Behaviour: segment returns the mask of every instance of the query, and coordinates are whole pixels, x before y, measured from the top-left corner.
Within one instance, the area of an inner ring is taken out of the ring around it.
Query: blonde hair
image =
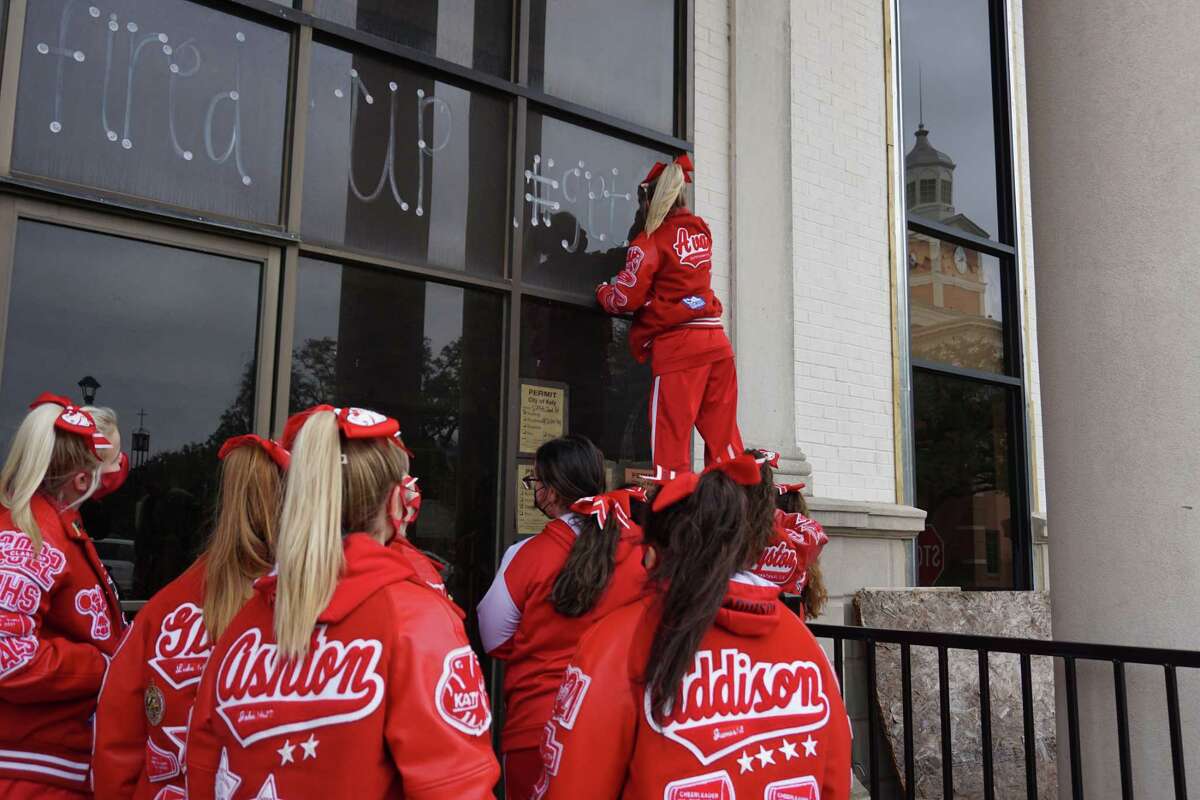
[[[206,551],[203,612],[204,621],[210,640],[217,640],[251,595],[253,581],[269,571],[276,536],[283,483],[280,469],[264,450],[257,445],[236,448],[222,461],[216,525]]]
[[[120,457],[121,440],[117,414],[112,408],[97,406],[85,406],[81,410],[91,415],[98,429],[109,441],[112,445],[112,458],[114,462]]]
[[[390,490],[408,474],[408,460],[403,451],[387,438],[341,441],[336,416],[329,410],[314,413],[302,426],[294,442],[282,510],[276,554],[278,581],[274,627],[280,654],[285,658],[301,658],[306,654],[316,621],[331,599],[345,562],[341,540],[344,533],[375,530]]]
[[[665,168],[656,180],[654,193],[647,212],[645,227],[646,234],[651,234],[660,227],[668,214],[673,208],[682,203],[682,195],[685,184],[685,176],[683,168],[677,163],[672,161]]]
[[[31,539],[35,553],[40,553],[44,541],[31,507],[32,498],[40,490],[57,491],[65,481],[78,472],[96,470],[101,462],[92,450],[89,441],[78,435],[56,429],[55,422],[64,409],[61,405],[50,403],[37,406],[26,415],[15,435],[6,460],[0,471],[0,504],[10,511],[15,525]]]

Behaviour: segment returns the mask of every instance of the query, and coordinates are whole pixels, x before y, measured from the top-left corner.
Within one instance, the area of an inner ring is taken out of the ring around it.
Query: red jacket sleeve
[[[93,790],[97,800],[115,800],[132,797],[145,767],[147,732],[142,671],[145,660],[147,623],[140,617],[128,631],[112,660],[100,694],[95,724],[93,753],[103,756],[93,759]]]
[[[634,688],[628,672],[628,649],[625,643],[616,644],[604,636],[605,625],[601,623],[582,638],[572,663],[565,672],[550,721],[546,726],[542,747],[542,758],[546,769],[533,797],[555,800],[572,800],[583,797],[614,798],[621,795],[634,745],[639,713]]]
[[[215,775],[218,769],[220,756],[220,744],[215,735],[214,726],[214,705],[216,674],[219,670],[206,668],[197,689],[196,699],[190,714],[185,750],[185,780],[188,800],[208,800],[214,797]]]
[[[597,300],[604,310],[611,314],[634,313],[646,303],[659,263],[658,251],[652,238],[643,233],[636,237],[627,250],[625,268],[617,275],[612,283],[599,285],[596,292]]]
[[[392,591],[395,637],[388,669],[385,738],[401,777],[405,799],[417,800],[490,800],[501,773],[489,737],[492,717],[483,671],[467,640],[460,619],[441,601],[432,596],[416,610],[412,600]]]

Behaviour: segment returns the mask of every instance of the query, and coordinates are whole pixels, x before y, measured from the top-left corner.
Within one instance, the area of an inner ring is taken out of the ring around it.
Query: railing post
[[[877,706],[875,701],[876,687],[876,643],[868,638],[866,642],[866,654],[868,726],[869,789],[871,798],[875,800],[880,797],[880,785],[878,763],[878,730],[879,724]]]
[[[1122,800],[1132,800],[1133,796],[1132,781],[1132,773],[1127,699],[1124,662],[1117,660],[1113,660],[1114,688],[1118,733],[1118,748],[1121,779]]]
[[[1187,795],[1185,766],[1181,727],[1178,689],[1176,671],[1174,665],[1166,665],[1165,670],[1168,716],[1169,722],[1175,794],[1176,800],[1186,800]]]
[[[1067,696],[1068,736],[1071,765],[1071,784],[1073,800],[1083,800],[1084,793],[1079,726],[1078,697],[1076,665],[1075,657],[1065,657],[1064,662]]]
[[[912,687],[911,664],[911,647],[907,644],[901,644],[901,655],[904,741],[905,796],[907,800],[915,800],[915,766],[914,739],[912,719]]]
[[[1022,688],[1022,701],[1024,721],[1024,748],[1027,794],[1028,799],[1037,800],[1038,795],[1036,745],[1033,708],[1031,658],[1029,654],[1020,654],[1020,661]]]
[[[978,653],[980,715],[981,727],[981,745],[983,764],[983,783],[985,800],[995,800],[994,785],[993,748],[992,739],[989,652],[982,649]]]
[[[949,799],[954,797],[953,782],[952,737],[950,706],[948,664],[948,652],[946,646],[938,646],[939,685],[939,700],[941,720],[941,750],[943,781],[943,797]]]

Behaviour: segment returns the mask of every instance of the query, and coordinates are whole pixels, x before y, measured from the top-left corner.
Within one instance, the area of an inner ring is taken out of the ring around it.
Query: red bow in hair
[[[694,170],[694,166],[690,157],[686,152],[676,157],[673,162],[681,167],[686,183],[691,183]],[[661,175],[668,165],[664,162],[657,162],[651,167],[642,184],[649,184],[654,182]]]
[[[752,456],[744,455],[731,460],[712,465],[699,474],[689,472],[681,474],[662,488],[656,496],[652,508],[656,513],[688,497],[694,493],[702,476],[717,471],[722,472],[737,484],[745,486],[754,485],[762,482],[758,464]]]
[[[409,474],[400,482],[401,488],[401,522],[406,525],[412,525],[418,518],[422,500],[422,496],[417,484],[419,479]]]
[[[581,514],[596,516],[600,527],[606,527],[609,514],[614,514],[621,527],[627,530],[633,526],[630,507],[632,499],[645,502],[647,498],[646,491],[641,488],[617,489],[601,495],[582,498],[571,505],[571,510]]]
[[[794,547],[800,555],[804,566],[815,561],[828,541],[828,537],[819,523],[799,513],[789,514],[777,514],[776,523],[786,534]]]
[[[758,450],[758,455],[755,460],[760,465],[767,464],[774,469],[779,469],[780,453],[768,450]]]
[[[399,448],[405,452],[410,462],[415,461],[415,454],[405,445],[400,432],[398,429],[393,436],[393,441]]]
[[[278,443],[272,440],[261,437],[255,434],[246,434],[240,436],[232,437],[224,442],[218,453],[218,459],[223,460],[234,450],[240,447],[260,447],[281,470],[287,470],[290,464],[290,453]]]
[[[86,438],[92,453],[102,460],[113,445],[99,430],[92,416],[87,412],[73,405],[67,398],[44,391],[28,406],[31,410],[43,405],[52,404],[62,406],[63,410],[55,421],[55,428]]]
[[[806,487],[806,483],[800,482],[801,483],[785,484],[775,484],[775,488],[779,495],[798,494]]]
[[[329,411],[336,415],[340,432],[348,439],[359,439],[392,437],[399,433],[400,427],[396,420],[370,410],[354,407],[337,408],[326,404],[321,404],[293,415],[286,423],[282,439],[283,446],[288,450],[292,449],[296,436],[307,420],[316,413]]]

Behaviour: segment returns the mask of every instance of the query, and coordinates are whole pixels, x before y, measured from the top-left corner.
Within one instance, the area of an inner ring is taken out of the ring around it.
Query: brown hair
[[[564,565],[555,580],[551,600],[556,612],[568,617],[579,617],[591,611],[608,585],[615,567],[615,555],[621,528],[612,514],[602,530],[595,517],[587,515],[584,520]],[[551,440],[540,446],[535,455],[538,477],[568,505],[582,498],[599,495],[604,491],[604,461],[602,452],[585,436],[570,435]]]
[[[204,621],[210,640],[216,641],[251,594],[253,581],[271,569],[283,483],[280,469],[262,448],[256,445],[239,447],[231,451],[221,463],[220,482],[216,523],[206,551],[204,602]]]
[[[768,544],[772,529],[748,524],[746,491],[720,470],[701,475],[694,493],[679,502],[650,514],[645,531],[645,540],[658,555],[650,577],[662,590],[660,599],[662,614],[652,641],[645,672],[654,717],[661,719],[674,699],[705,633],[710,629],[727,591],[727,583],[734,574],[751,566]]]
[[[335,415],[330,409],[313,413],[302,425],[294,441],[281,516],[276,552],[279,577],[274,626],[280,653],[285,659],[305,656],[316,620],[331,599],[345,562],[340,538],[347,533],[376,531],[389,491],[409,473],[408,455],[389,438],[342,440]]]
[[[85,437],[57,429],[54,424],[65,407],[52,403],[46,403],[33,408],[24,418],[15,435],[6,460],[0,471],[0,503],[11,512],[14,524],[30,538],[36,553],[40,553],[43,539],[31,507],[32,498],[39,490],[54,495],[75,475],[83,470],[93,472],[93,483],[101,463]]]

